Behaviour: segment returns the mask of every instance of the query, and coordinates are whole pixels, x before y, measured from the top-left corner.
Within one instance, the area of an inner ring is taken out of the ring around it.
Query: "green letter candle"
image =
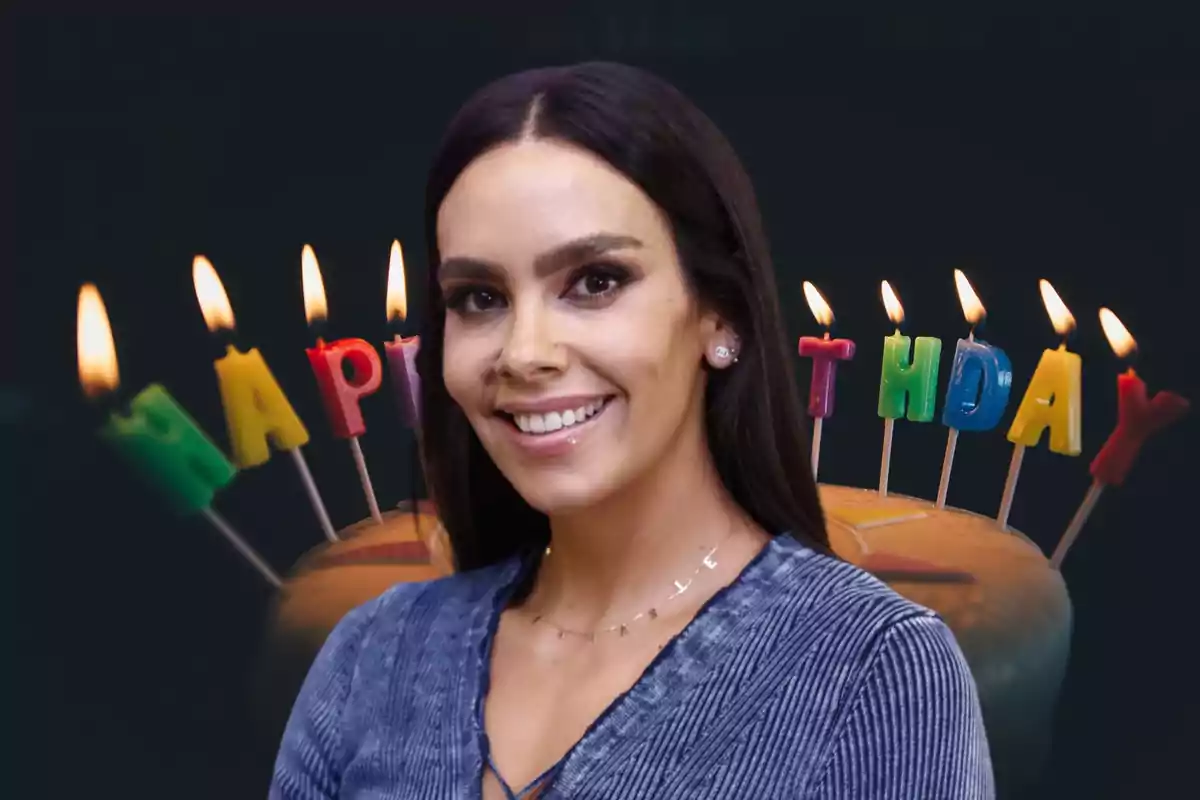
[[[191,513],[209,507],[216,491],[232,481],[238,471],[187,413],[160,384],[150,384],[129,403],[129,414],[114,413],[100,431],[100,436],[112,445],[146,482],[156,487],[179,513]]]
[[[928,422],[933,419],[936,401],[936,389],[941,349],[941,339],[930,337],[917,337],[910,360],[910,338],[897,332],[885,338],[878,408],[879,416],[886,419],[895,419],[905,416],[907,398],[907,419],[917,422]]]

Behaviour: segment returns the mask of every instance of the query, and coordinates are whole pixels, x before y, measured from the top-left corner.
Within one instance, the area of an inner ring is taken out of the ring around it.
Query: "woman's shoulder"
[[[786,616],[795,626],[827,628],[837,631],[838,638],[864,641],[874,638],[871,634],[883,634],[902,622],[916,618],[931,620],[935,626],[943,623],[934,611],[905,597],[869,572],[851,563],[807,545],[788,534],[782,534],[774,540],[759,576],[761,593],[769,599],[767,612]]]
[[[482,605],[486,605],[507,587],[519,570],[519,562],[514,558],[496,564],[427,581],[397,583],[375,598],[351,610],[340,623],[359,627],[364,634],[371,630],[383,630],[394,633],[417,627],[455,627],[459,624],[466,625],[475,617]]]

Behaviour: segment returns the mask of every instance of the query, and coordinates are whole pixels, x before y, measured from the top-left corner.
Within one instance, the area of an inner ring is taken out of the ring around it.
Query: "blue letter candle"
[[[944,426],[961,430],[984,431],[994,428],[999,422],[1006,408],[1012,383],[1011,363],[1003,350],[978,340],[959,339],[949,379],[942,419]]]

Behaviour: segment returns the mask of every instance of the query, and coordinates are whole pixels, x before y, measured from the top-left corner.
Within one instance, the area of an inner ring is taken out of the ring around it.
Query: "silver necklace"
[[[571,636],[583,638],[593,643],[597,635],[615,633],[620,637],[629,636],[629,627],[644,619],[655,620],[660,616],[660,608],[684,594],[693,584],[696,578],[702,572],[715,570],[719,563],[714,557],[719,548],[731,537],[734,531],[732,527],[725,538],[705,554],[700,564],[692,573],[682,580],[677,579],[673,583],[673,591],[660,603],[641,612],[622,623],[585,631],[576,630],[558,625],[543,614],[535,615],[531,624],[546,624],[555,630],[559,639]],[[549,556],[552,548],[546,547],[545,556]]]

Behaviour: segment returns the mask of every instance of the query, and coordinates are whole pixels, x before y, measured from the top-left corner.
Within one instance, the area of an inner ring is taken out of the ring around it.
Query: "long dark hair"
[[[718,473],[735,500],[766,532],[786,532],[828,553],[826,529],[808,457],[809,448],[786,339],[769,250],[752,185],[734,151],[711,120],[670,84],[638,68],[596,62],[526,71],[500,79],[477,92],[454,117],[436,155],[427,183],[425,229],[431,272],[426,323],[418,363],[422,388],[422,454],[430,493],[448,533],[458,570],[472,569],[547,545],[549,520],[525,502],[489,458],[460,408],[449,398],[442,372],[445,309],[434,273],[440,260],[435,229],[439,207],[459,174],[484,151],[527,135],[569,142],[602,158],[642,189],[668,217],[683,269],[701,305],[719,313],[742,339],[737,365],[711,374],[706,395],[706,430]]]

